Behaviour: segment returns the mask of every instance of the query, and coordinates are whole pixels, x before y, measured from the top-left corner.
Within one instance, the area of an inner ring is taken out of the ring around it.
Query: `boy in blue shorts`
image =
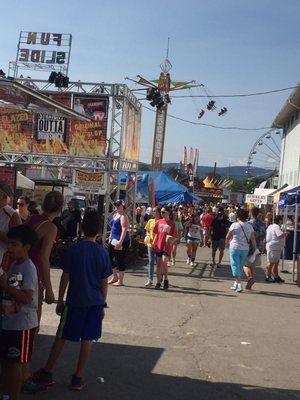
[[[44,368],[40,369],[34,374],[33,379],[41,384],[49,386],[53,384],[52,373],[54,366],[60,355],[66,340],[69,341],[81,342],[80,353],[75,373],[72,375],[70,389],[79,391],[85,386],[83,379],[83,374],[87,364],[93,341],[97,340],[101,337],[102,323],[107,294],[108,278],[112,273],[111,263],[108,254],[104,248],[95,241],[100,229],[100,219],[98,214],[94,210],[85,214],[82,223],[82,230],[85,236],[85,240],[75,244],[69,248],[62,261],[62,267],[63,271],[60,282],[58,301],[56,311],[61,317],[57,332],[56,338],[54,342],[47,362]],[[68,289],[65,306],[63,300],[67,285]]]
[[[29,226],[21,225],[13,228],[7,233],[8,243],[8,250],[10,257],[13,261],[6,274],[0,267],[0,282],[3,292],[1,307],[2,323],[0,338],[0,353],[2,372],[2,376],[4,384],[3,395],[2,399],[7,400],[18,400],[19,398],[22,384],[26,378],[27,365],[31,359],[34,338],[38,324],[38,278],[35,266],[29,258],[28,254],[30,247],[37,241],[37,235]]]

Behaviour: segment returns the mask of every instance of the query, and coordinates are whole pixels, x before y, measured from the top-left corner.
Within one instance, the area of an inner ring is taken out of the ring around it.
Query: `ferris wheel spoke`
[[[273,153],[275,153],[273,154],[277,156],[276,157],[280,158],[280,154],[276,153],[266,142],[263,142],[264,145]]]
[[[273,137],[271,135],[271,139],[277,149],[280,155],[281,151],[281,150],[278,145],[275,141]]]
[[[264,152],[265,151],[260,151],[260,154],[263,154],[269,158],[273,159],[276,163],[277,162],[281,159],[278,157],[275,158],[274,155],[269,154]]]

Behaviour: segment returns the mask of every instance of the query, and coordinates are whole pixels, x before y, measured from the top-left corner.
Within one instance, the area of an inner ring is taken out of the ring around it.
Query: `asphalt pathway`
[[[258,269],[257,282],[251,292],[235,293],[230,290],[231,279],[227,253],[222,268],[215,269],[210,266],[210,249],[199,249],[195,268],[186,264],[185,245],[180,244],[176,265],[170,269],[170,289],[166,291],[145,288],[146,276],[145,266],[132,266],[126,274],[125,287],[110,288],[107,310],[103,328],[103,339],[93,347],[93,353],[86,374],[87,387],[80,393],[71,393],[67,388],[70,376],[73,372],[78,352],[78,345],[68,343],[55,371],[56,385],[34,398],[65,400],[76,398],[84,399],[157,400],[179,399],[270,400],[300,399],[299,373],[300,369],[300,336],[299,302],[300,288],[290,282],[290,275],[285,275],[287,284],[264,283],[263,269]],[[41,329],[33,362],[33,368],[40,367],[46,358],[52,342],[58,322],[55,312],[55,305],[45,305]],[[60,270],[52,270],[52,277],[57,291],[60,274]]]

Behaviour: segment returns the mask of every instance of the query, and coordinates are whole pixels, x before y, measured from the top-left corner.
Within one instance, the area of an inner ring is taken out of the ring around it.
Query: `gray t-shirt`
[[[19,290],[29,290],[33,291],[33,298],[31,304],[21,305],[17,304],[8,294],[4,293],[2,301],[3,312],[2,323],[2,329],[7,330],[26,330],[34,328],[38,326],[38,318],[37,314],[38,306],[38,281],[36,269],[32,261],[29,259],[18,265],[15,261],[8,270],[9,284]]]

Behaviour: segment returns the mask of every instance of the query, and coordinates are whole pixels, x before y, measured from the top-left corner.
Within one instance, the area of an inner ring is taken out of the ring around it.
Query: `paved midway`
[[[206,399],[239,400],[248,399],[271,400],[300,399],[300,383],[299,379],[300,363],[300,304],[299,300],[300,288],[288,282],[284,284],[265,284],[262,270],[258,271],[258,277],[261,282],[256,284],[252,292],[237,294],[229,290],[231,279],[227,255],[221,268],[214,271],[210,265],[210,249],[199,249],[196,268],[186,265],[185,245],[181,243],[178,253],[178,262],[171,268],[169,292],[143,288],[146,278],[145,267],[134,267],[126,273],[126,286],[119,288],[110,288],[102,341],[94,345],[93,352],[86,374],[87,387],[79,394],[68,392],[67,386],[78,352],[78,346],[71,343],[67,344],[55,372],[56,385],[34,398],[65,400],[71,399],[136,400],[175,400],[184,399],[193,400]],[[38,354],[34,356],[33,367],[37,368],[47,357],[59,319],[55,315],[55,305],[45,305],[42,327],[37,345]],[[52,276],[57,291],[60,274],[60,270],[52,270]],[[285,274],[283,278],[290,280],[291,275]]]

